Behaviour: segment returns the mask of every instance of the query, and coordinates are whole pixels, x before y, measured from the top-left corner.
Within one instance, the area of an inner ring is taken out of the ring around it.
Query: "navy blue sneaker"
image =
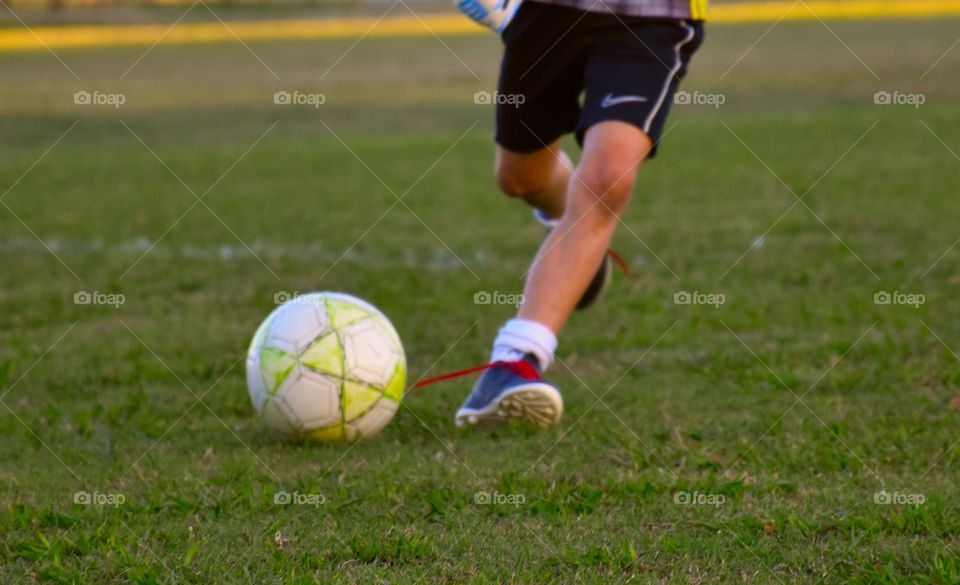
[[[528,354],[520,361],[498,361],[487,365],[465,402],[456,413],[455,422],[457,426],[500,424],[510,420],[520,420],[538,427],[547,428],[557,423],[562,416],[563,402],[559,390],[552,384],[543,380],[535,356]]]

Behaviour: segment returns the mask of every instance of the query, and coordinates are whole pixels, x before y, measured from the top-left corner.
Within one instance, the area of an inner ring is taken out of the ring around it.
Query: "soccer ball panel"
[[[324,335],[312,343],[303,353],[300,357],[300,362],[316,372],[339,377],[344,377],[344,352],[339,338],[335,331]]]
[[[340,329],[352,323],[368,318],[375,313],[370,311],[368,308],[346,299],[341,298],[338,296],[328,295],[326,298],[326,309],[329,319],[330,327],[334,329]]]
[[[341,440],[345,438],[345,430],[342,422],[325,427],[308,429],[303,432],[303,436],[307,438],[323,442],[331,442]]]
[[[393,417],[398,409],[399,404],[391,399],[383,398],[374,405],[367,413],[355,420],[345,423],[347,439],[353,441],[363,438],[373,436],[380,432]]]
[[[396,347],[387,332],[374,319],[367,319],[350,325],[342,329],[346,363],[346,377],[381,388],[389,383],[400,357]]]
[[[247,384],[251,400],[255,409],[258,413],[262,410],[263,402],[267,396],[263,383],[263,377],[259,365],[259,361],[254,355],[247,358],[246,370]]]
[[[340,381],[335,379],[315,373],[305,368],[298,368],[285,381],[278,394],[295,414],[301,430],[322,427],[341,422],[340,393]]]
[[[343,419],[345,422],[349,422],[359,417],[365,413],[382,398],[383,394],[378,390],[369,386],[348,380],[343,385],[342,403]]]
[[[364,309],[373,319],[377,321],[393,340],[401,355],[403,354],[402,344],[398,334],[389,319],[378,309],[369,303],[361,299],[342,293],[331,292],[327,293],[323,293],[327,299],[328,310],[333,304],[338,302],[345,303]],[[345,324],[350,324],[346,320],[342,319],[338,322]],[[337,325],[338,328],[343,325]],[[333,319],[331,316],[331,324]]]
[[[293,435],[297,433],[299,429],[299,423],[296,414],[286,403],[281,396],[267,396],[262,405],[261,415],[267,427],[275,431],[288,435]]]
[[[401,359],[399,359],[391,379],[384,388],[383,393],[385,397],[399,402],[402,398],[404,394],[406,385],[406,364],[401,355]]]
[[[268,328],[272,319],[272,314],[261,323],[253,337],[247,355],[246,371],[248,388],[255,410],[259,413],[262,408],[264,399],[266,398],[266,390],[262,370],[260,365],[261,359],[261,350],[267,334]]]
[[[328,320],[322,295],[311,294],[298,297],[282,305],[275,311],[266,341],[267,346],[294,354],[299,354],[315,339],[328,330]]]
[[[259,352],[251,351],[248,355],[246,361],[246,373],[247,385],[251,399],[256,411],[260,412],[263,400],[266,395],[263,380],[263,375],[260,366],[260,359]]]
[[[275,394],[297,364],[296,356],[283,351],[272,348],[266,347],[261,349],[259,356],[259,368],[262,379],[262,387],[267,394]]]
[[[403,347],[398,334],[392,324],[382,313],[377,312],[373,317],[373,318],[388,335],[393,342],[399,353],[403,356]]]

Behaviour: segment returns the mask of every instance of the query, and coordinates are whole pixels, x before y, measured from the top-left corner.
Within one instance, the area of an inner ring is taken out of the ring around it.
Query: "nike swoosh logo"
[[[630,95],[626,95],[614,97],[612,93],[608,93],[601,102],[601,107],[606,108],[625,103],[634,102],[647,102],[648,100],[646,96]]]

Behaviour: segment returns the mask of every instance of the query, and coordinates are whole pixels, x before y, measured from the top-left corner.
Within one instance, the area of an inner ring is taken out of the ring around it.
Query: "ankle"
[[[532,354],[537,358],[541,371],[545,371],[553,361],[553,355],[558,343],[555,334],[546,326],[536,321],[519,318],[515,318],[507,322],[500,330],[493,347],[492,360],[517,361],[527,354]]]

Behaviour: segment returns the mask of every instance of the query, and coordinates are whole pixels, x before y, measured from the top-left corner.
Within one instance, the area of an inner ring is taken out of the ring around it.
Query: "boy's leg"
[[[498,146],[496,153],[495,178],[500,189],[509,196],[519,198],[540,211],[548,218],[555,219],[563,215],[566,192],[573,168],[570,158],[560,147],[560,141],[558,140],[542,149],[528,153],[514,152]]]
[[[504,36],[506,46],[498,91],[526,98],[517,108],[498,103],[496,143],[509,151],[498,153],[498,181],[505,192],[521,197],[557,221],[532,264],[525,288],[525,300],[516,318],[507,322],[496,337],[490,362],[455,417],[458,425],[519,418],[545,427],[558,422],[564,406],[557,388],[539,376],[552,363],[557,344],[556,335],[582,297],[593,289],[590,278],[601,275],[609,242],[629,199],[638,166],[654,153],[674,91],[702,37],[702,23],[679,20],[634,18],[627,21],[614,15],[587,14],[571,9],[533,2],[525,3]],[[572,173],[566,173],[555,145],[557,138],[575,130],[584,147],[582,161]],[[585,88],[582,105],[577,99]]]
[[[537,354],[544,368],[549,365],[552,354],[543,359],[547,349],[556,346],[556,335],[583,294],[608,248],[609,242],[629,199],[638,166],[654,153],[656,141],[661,135],[672,96],[703,36],[702,23],[681,20],[633,19],[626,24],[629,31],[620,30],[626,25],[620,18],[586,34],[596,34],[585,68],[585,93],[576,135],[584,140],[582,157],[570,180],[566,193],[564,214],[541,247],[527,279],[524,302],[516,320],[507,323],[495,344],[494,355],[514,355],[534,348],[544,350]]]
[[[629,201],[637,169],[652,147],[651,141],[644,132],[625,122],[609,121],[596,124],[586,133],[582,160],[568,180],[561,218],[541,247],[527,280],[524,303],[517,318],[509,321],[502,327],[494,343],[492,367],[481,376],[455,418],[457,425],[470,425],[518,418],[547,428],[559,421],[563,411],[563,401],[556,387],[540,378],[540,372],[551,363],[557,343],[556,334],[573,309],[594,274],[593,268],[602,260],[619,218]],[[529,190],[544,197],[553,192],[549,186],[562,171],[548,165],[536,167],[541,173],[537,189]]]
[[[546,369],[552,361],[557,344],[556,334],[567,319],[596,273],[596,268],[603,259],[622,212],[628,204],[638,168],[652,148],[651,138],[634,125],[618,121],[604,121],[593,126],[586,131],[582,159],[570,178],[565,195],[565,210],[558,223],[545,240],[534,260],[526,282],[523,303],[517,316],[503,326],[494,342],[492,361],[517,361],[528,355],[534,355],[541,369]]]
[[[621,214],[628,204],[638,168],[652,148],[652,142],[646,134],[634,125],[618,121],[604,121],[589,128],[585,135],[583,155],[569,182],[565,197],[565,210],[556,228],[548,235],[534,261],[525,286],[523,303],[518,315],[519,319],[542,324],[556,334],[570,315],[605,255]]]
[[[550,229],[555,228],[566,207],[566,194],[573,172],[573,165],[569,157],[560,147],[560,139],[534,152],[515,152],[498,145],[496,153],[495,177],[500,189],[509,196],[519,198],[537,210],[537,219]],[[576,309],[588,308],[601,297],[609,282],[612,265],[608,257],[604,257],[594,272],[590,283],[578,300]]]

